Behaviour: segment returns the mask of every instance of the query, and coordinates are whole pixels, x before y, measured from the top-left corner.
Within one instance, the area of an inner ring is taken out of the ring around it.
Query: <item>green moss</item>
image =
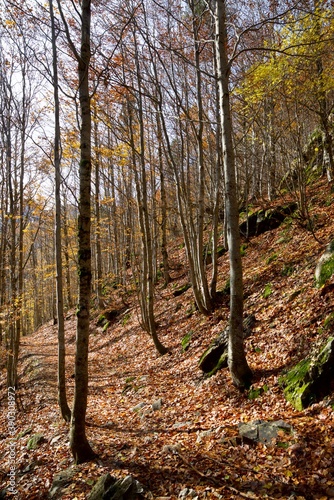
[[[106,319],[104,315],[102,314],[101,314],[98,319],[97,322],[98,326],[99,325],[105,324],[104,323]]]
[[[27,447],[28,450],[34,450],[41,444],[46,441],[43,435],[39,433],[35,434],[28,440]]]
[[[309,370],[312,361],[308,358],[301,361],[288,372],[279,379],[279,383],[284,386],[284,394],[286,399],[299,411],[303,410],[304,406],[305,399],[309,396],[310,390],[310,380],[308,380],[307,374]]]
[[[108,328],[110,326],[110,322],[108,320],[104,325],[102,331],[105,332]]]
[[[294,273],[295,269],[293,264],[291,263],[285,263],[282,268],[281,275],[284,276],[290,276]]]
[[[127,313],[127,315],[126,313],[122,319],[122,322],[121,323],[123,327],[126,326],[126,325],[130,319],[131,318],[131,314],[129,313]]]
[[[224,352],[220,357],[218,362],[216,366],[208,373],[206,375],[208,378],[214,375],[218,371],[223,368],[227,367],[228,357],[227,352]]]
[[[266,265],[268,265],[272,262],[278,258],[278,254],[277,253],[273,253],[273,254],[269,256],[266,260]]]
[[[222,293],[225,295],[230,295],[230,279],[229,277],[226,281],[226,282],[222,290]]]
[[[324,329],[334,329],[334,312],[333,312],[326,317],[324,321]]]
[[[191,329],[183,338],[182,337],[181,344],[182,348],[184,352],[189,348],[191,339],[193,332]]]
[[[269,297],[272,293],[272,287],[271,283],[267,283],[265,286],[263,293],[263,298],[265,298],[265,299]]]
[[[314,365],[318,371],[318,373],[322,373],[322,368],[325,363],[327,363],[332,354],[331,345],[334,341],[334,337],[329,337],[325,345],[320,352],[315,361]]]
[[[321,269],[320,275],[317,281],[317,286],[320,287],[325,284],[325,283],[334,273],[334,255],[327,260],[322,264]]]
[[[246,244],[242,244],[240,248],[240,254],[242,257],[246,255],[246,250],[248,245]]]

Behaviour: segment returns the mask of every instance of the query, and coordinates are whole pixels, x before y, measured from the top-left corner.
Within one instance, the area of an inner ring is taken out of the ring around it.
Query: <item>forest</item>
[[[0,498],[40,499],[224,498],[334,498],[333,435],[334,342],[333,338],[334,240],[334,159],[333,142],[334,66],[333,45],[334,25],[333,2],[321,0],[248,1],[216,0],[45,0],[0,0],[0,403],[1,407],[0,462]],[[289,372],[297,379],[304,394],[288,399]],[[272,432],[277,431],[261,441],[260,432]],[[325,344],[331,351],[325,361]]]

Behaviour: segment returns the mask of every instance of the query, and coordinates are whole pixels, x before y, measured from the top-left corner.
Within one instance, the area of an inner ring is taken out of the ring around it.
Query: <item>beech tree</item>
[[[60,170],[61,166],[60,149],[60,106],[58,86],[58,61],[56,41],[57,37],[56,33],[55,22],[52,0],[49,0],[49,7],[51,23],[51,33],[53,64],[53,78],[54,96],[55,118],[54,155],[55,183],[55,243],[56,265],[57,303],[58,346],[58,400],[62,416],[66,421],[70,421],[71,413],[66,397],[65,364],[65,338],[64,315],[64,309],[62,263],[62,248],[61,225],[61,195],[60,191],[61,185],[61,174]]]
[[[91,168],[92,159],[91,134],[92,128],[90,91],[89,84],[89,75],[91,51],[91,0],[83,0],[81,4],[80,21],[81,19],[80,52],[77,51],[71,38],[66,20],[59,0],[58,5],[67,34],[68,41],[78,65],[79,99],[80,107],[80,153],[79,176],[78,233],[78,257],[79,291],[77,314],[77,326],[75,368],[75,387],[70,429],[70,447],[76,464],[91,460],[96,456],[90,445],[86,436],[86,415],[88,392],[88,355],[91,289],[92,278],[91,245]]]
[[[243,288],[242,265],[240,249],[240,236],[234,152],[232,136],[232,126],[229,93],[229,77],[230,67],[228,59],[227,50],[226,7],[224,0],[215,0],[213,13],[215,21],[215,46],[217,61],[217,78],[219,93],[219,102],[224,170],[225,186],[227,235],[230,266],[230,309],[228,355],[228,364],[234,384],[241,389],[249,387],[252,377],[252,373],[247,362],[244,349],[243,332]]]

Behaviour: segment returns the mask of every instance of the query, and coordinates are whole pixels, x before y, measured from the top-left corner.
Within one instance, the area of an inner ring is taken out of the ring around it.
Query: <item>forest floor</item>
[[[150,493],[146,498],[175,499],[184,488],[192,488],[200,499],[282,498],[323,499],[334,498],[334,404],[333,395],[303,411],[297,412],[285,400],[278,379],[282,372],[309,354],[313,345],[325,340],[331,333],[324,320],[334,311],[334,294],[315,287],[314,270],[318,259],[334,235],[334,197],[325,183],[319,183],[308,195],[310,215],[315,222],[316,238],[294,217],[277,229],[253,238],[244,244],[245,313],[255,315],[257,321],[252,336],[246,340],[247,359],[254,373],[253,391],[241,393],[232,385],[229,371],[225,369],[206,379],[198,368],[199,358],[214,337],[226,327],[229,311],[228,297],[208,318],[194,311],[191,288],[179,297],[173,297],[173,290],[187,282],[184,249],[179,245],[170,250],[173,281],[167,288],[160,284],[156,287],[156,315],[160,339],[170,350],[164,357],[158,355],[149,336],[141,330],[135,296],[127,297],[129,307],[104,330],[97,325],[97,315],[91,323],[89,366],[90,370],[87,428],[88,439],[98,456],[96,461],[76,466],[73,479],[61,497],[65,500],[85,499],[97,478],[107,472],[116,477],[131,475],[142,483]],[[18,437],[15,446],[15,456],[17,499],[46,499],[55,473],[71,467],[67,424],[61,420],[57,403],[57,327],[50,322],[31,335],[22,339],[20,351],[18,406],[15,423]],[[294,434],[281,436],[274,446],[246,444],[237,440],[239,422],[282,419],[293,426]],[[5,380],[6,374],[4,368],[1,372],[0,489],[8,485],[9,445]],[[71,405],[73,394],[73,371],[76,323],[74,313],[66,321],[68,399]],[[224,288],[228,278],[228,254],[219,259],[219,289]],[[34,450],[27,450],[27,443],[32,434],[41,433],[45,440]],[[190,332],[190,346],[185,352],[182,348],[181,339]],[[110,299],[110,310],[120,305],[116,292]],[[250,398],[258,388],[263,388],[258,397]]]

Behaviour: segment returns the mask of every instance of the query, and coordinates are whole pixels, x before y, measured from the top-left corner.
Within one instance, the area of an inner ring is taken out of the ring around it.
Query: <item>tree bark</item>
[[[80,136],[79,197],[78,234],[79,297],[78,304],[75,367],[75,382],[74,399],[70,430],[70,447],[76,464],[89,461],[96,457],[87,439],[85,422],[87,406],[88,390],[88,357],[91,289],[92,278],[91,273],[91,148],[91,111],[89,87],[90,41],[91,0],[82,0],[81,7],[81,48],[78,60],[79,93],[81,125]]]
[[[65,358],[66,354],[65,349],[64,305],[63,292],[62,259],[61,215],[61,199],[60,195],[61,179],[60,169],[61,165],[60,152],[60,108],[58,86],[58,78],[57,55],[55,21],[52,0],[49,0],[49,7],[51,22],[52,48],[53,56],[53,77],[55,116],[54,156],[55,180],[55,203],[56,207],[55,220],[55,243],[56,265],[57,311],[58,339],[58,401],[62,417],[69,423],[71,416],[71,412],[67,402],[66,391]]]
[[[241,389],[249,386],[252,378],[252,373],[247,363],[244,349],[243,336],[243,286],[242,265],[240,248],[239,216],[238,211],[234,153],[232,138],[232,127],[229,94],[229,65],[227,55],[226,13],[225,0],[215,0],[215,46],[217,57],[217,69],[222,137],[222,144],[224,165],[227,233],[230,267],[230,287],[231,291],[230,300],[229,334],[228,363],[234,385]]]

